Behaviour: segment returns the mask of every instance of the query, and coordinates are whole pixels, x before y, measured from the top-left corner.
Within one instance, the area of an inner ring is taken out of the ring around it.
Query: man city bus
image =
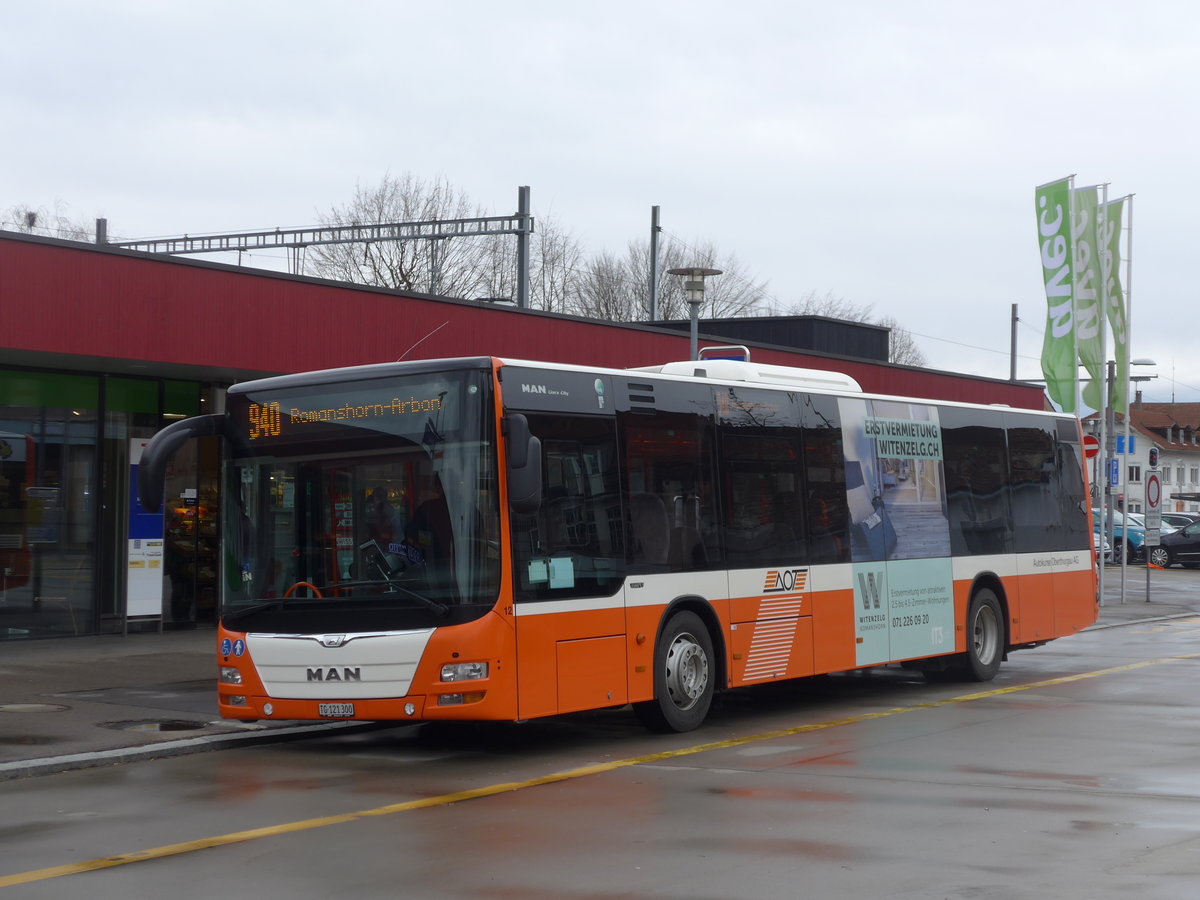
[[[225,412],[167,426],[144,449],[138,477],[142,505],[157,510],[168,457],[192,436],[219,435],[223,443],[218,658],[220,715],[241,720],[518,720],[628,704],[654,730],[687,731],[703,723],[716,690],[899,663],[934,678],[991,679],[1009,652],[1079,631],[1096,620],[1096,573],[1078,419],[1054,413],[866,394],[849,376],[717,358],[622,370],[479,357],[384,364],[267,378],[230,387]]]

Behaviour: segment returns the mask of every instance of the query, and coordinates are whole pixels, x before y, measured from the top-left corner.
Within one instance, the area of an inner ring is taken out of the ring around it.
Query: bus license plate
[[[355,713],[354,704],[350,703],[318,703],[318,710],[319,716],[331,718],[342,718],[353,717]]]

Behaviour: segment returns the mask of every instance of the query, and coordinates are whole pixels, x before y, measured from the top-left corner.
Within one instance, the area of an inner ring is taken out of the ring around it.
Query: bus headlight
[[[441,670],[441,681],[446,682],[452,682],[483,679],[488,677],[489,667],[487,662],[467,662],[444,665]]]
[[[226,666],[220,666],[219,681],[224,684],[243,684],[242,674],[238,668]]]

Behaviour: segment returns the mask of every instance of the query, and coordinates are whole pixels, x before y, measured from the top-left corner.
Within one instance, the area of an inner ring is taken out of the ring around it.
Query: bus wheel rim
[[[705,651],[691,634],[683,633],[675,638],[666,656],[666,688],[673,704],[679,710],[688,710],[697,704],[706,692],[709,678],[709,662]]]
[[[985,664],[989,663],[995,658],[999,644],[999,625],[993,608],[989,605],[982,605],[977,613],[973,625],[973,640],[976,658]]]

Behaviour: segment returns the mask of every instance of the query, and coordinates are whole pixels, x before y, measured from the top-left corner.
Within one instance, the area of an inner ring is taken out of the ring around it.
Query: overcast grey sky
[[[799,2],[399,2],[67,2],[42,0],[0,7],[0,211],[20,203],[59,209],[74,220],[106,216],[114,239],[305,225],[387,173],[446,179],[496,215],[515,211],[518,185],[530,184],[535,215],[550,214],[594,252],[647,238],[651,205],[660,205],[664,230],[686,242],[711,241],[737,258],[785,306],[809,291],[831,292],[908,327],[934,368],[1008,377],[1011,303],[1020,304],[1018,376],[1037,378],[1045,313],[1033,202],[1034,186],[1073,173],[1079,185],[1109,181],[1111,197],[1133,193],[1133,356],[1158,360],[1151,399],[1200,401],[1196,231],[1200,5],[1189,2]]]

